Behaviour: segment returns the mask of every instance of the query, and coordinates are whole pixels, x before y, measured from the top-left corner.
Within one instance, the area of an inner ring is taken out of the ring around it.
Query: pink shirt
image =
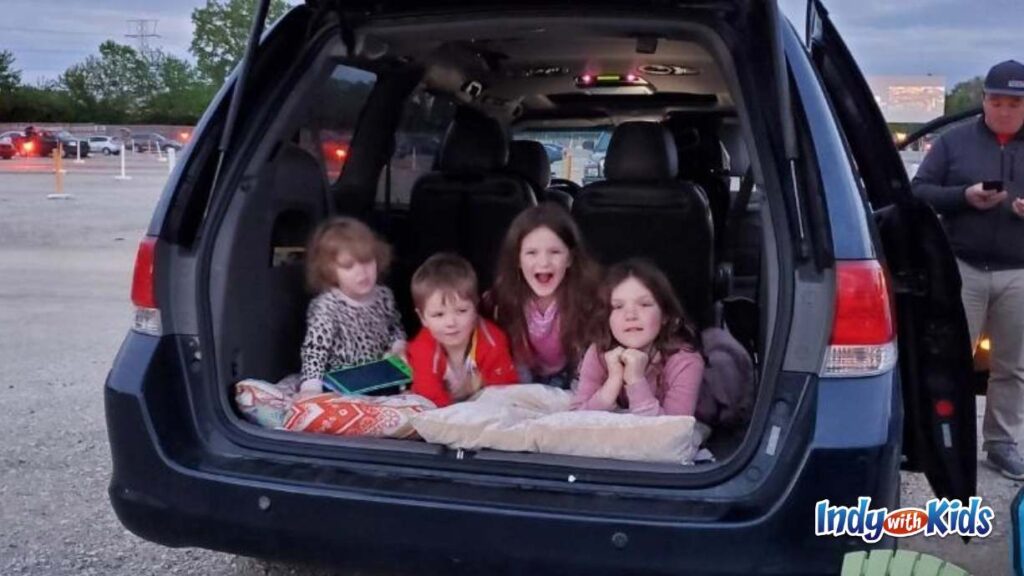
[[[596,393],[603,387],[608,374],[602,355],[593,344],[587,351],[580,365],[579,382],[571,404],[572,409],[611,411],[619,407],[627,407],[630,413],[641,415],[694,415],[704,371],[704,361],[700,353],[682,349],[668,356],[664,363],[654,362],[649,364],[645,374],[645,379],[630,385],[623,384],[623,390],[615,404],[606,404]]]
[[[553,301],[545,310],[541,310],[535,300],[530,300],[526,305],[524,311],[528,333],[528,339],[532,355],[532,364],[531,369],[535,370],[539,376],[548,376],[559,372],[565,368],[567,360],[560,338],[560,315],[558,310],[557,301]]]

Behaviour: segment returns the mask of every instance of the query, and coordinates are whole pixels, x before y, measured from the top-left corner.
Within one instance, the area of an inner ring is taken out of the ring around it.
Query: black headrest
[[[508,141],[502,128],[497,120],[471,109],[463,108],[458,111],[454,120],[447,130],[441,152],[439,168],[444,172],[459,173],[476,173],[494,171],[506,166],[509,154]]]
[[[508,168],[515,173],[526,179],[536,188],[538,193],[543,193],[549,185],[551,172],[550,160],[544,145],[536,141],[520,140],[511,142],[509,149]]]
[[[608,180],[641,181],[665,181],[674,179],[678,173],[678,160],[676,147],[670,132],[660,124],[652,122],[633,121],[623,123],[617,126],[611,137],[605,162],[605,175]]]
[[[701,143],[701,138],[700,133],[695,127],[688,127],[678,130],[675,134],[675,143],[676,141],[678,152],[687,151],[698,147]]]
[[[698,180],[723,174],[727,166],[727,155],[724,151],[720,137],[723,127],[721,120],[713,118],[696,119],[684,116],[675,116],[666,121],[666,126],[674,136],[678,151],[679,165],[679,177],[685,179]]]

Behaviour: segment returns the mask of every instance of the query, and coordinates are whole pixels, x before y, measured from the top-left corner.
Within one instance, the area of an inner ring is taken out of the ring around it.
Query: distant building
[[[867,80],[887,123],[925,123],[944,115],[945,99],[945,78],[941,76],[869,76]]]

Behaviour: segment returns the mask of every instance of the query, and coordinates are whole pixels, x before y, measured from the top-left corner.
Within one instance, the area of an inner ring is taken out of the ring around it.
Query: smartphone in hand
[[[982,189],[986,191],[991,191],[998,192],[1003,190],[1004,184],[1002,180],[992,180],[988,181],[984,181],[982,184]]]

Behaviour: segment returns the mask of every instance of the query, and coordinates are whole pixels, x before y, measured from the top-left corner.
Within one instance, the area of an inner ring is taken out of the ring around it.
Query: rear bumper
[[[154,338],[129,335],[104,388],[114,474],[108,491],[117,516],[128,529],[143,538],[170,546],[196,546],[251,556],[357,568],[388,568],[423,573],[504,569],[514,572],[696,574],[837,574],[843,553],[867,547],[857,539],[816,538],[813,534],[813,506],[818,499],[855,502],[857,496],[872,496],[879,505],[892,505],[898,492],[898,447],[892,443],[849,449],[811,449],[789,488],[767,512],[741,521],[669,521],[644,518],[645,512],[658,507],[656,498],[636,499],[636,509],[614,516],[588,514],[590,497],[575,496],[576,508],[571,512],[509,506],[495,498],[489,506],[471,498],[474,493],[493,495],[496,488],[465,482],[446,493],[459,495],[440,499],[437,479],[383,477],[351,470],[343,486],[289,473],[280,462],[248,461],[229,473],[190,448],[188,427],[168,427],[153,418],[157,410],[176,411],[181,407],[157,405],[172,396],[155,392],[154,388],[183,392],[183,385],[166,380],[174,373],[153,362],[164,355]]]

